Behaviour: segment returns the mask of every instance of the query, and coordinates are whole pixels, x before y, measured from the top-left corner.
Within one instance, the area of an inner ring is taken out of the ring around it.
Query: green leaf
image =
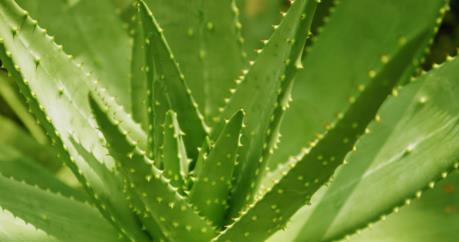
[[[149,141],[148,139],[150,151],[148,155],[156,160],[157,166],[160,165],[162,159],[160,157],[162,152],[161,149],[164,141],[164,137],[163,126],[166,120],[167,112],[170,108],[170,104],[167,97],[164,86],[160,81],[151,80],[148,84],[153,86],[149,86],[152,88],[153,94],[148,97],[149,105],[147,106],[152,107],[153,112],[149,112],[149,125],[154,128],[149,130]]]
[[[163,141],[161,149],[161,155],[160,159],[164,168],[164,172],[166,177],[170,180],[172,185],[182,191],[188,175],[190,162],[187,156],[186,150],[183,141],[183,133],[180,128],[177,118],[177,114],[171,110],[166,113],[166,118],[163,127]]]
[[[112,185],[109,187],[117,188],[110,191],[110,194],[113,199],[122,199],[126,196],[128,197],[130,207],[133,212],[137,214],[142,223],[141,225],[145,227],[148,231],[152,231],[156,238],[164,239],[164,236],[158,226],[155,222],[144,217],[146,210],[136,193],[127,188],[126,180],[123,184],[117,176],[115,176],[119,174],[117,172],[108,170],[104,165],[97,161],[97,159],[78,142],[72,139],[74,145],[81,155],[85,157],[85,159],[94,170],[99,174],[101,174],[103,180],[107,183]],[[120,188],[123,186],[123,189]]]
[[[329,131],[303,154],[288,172],[275,183],[271,189],[257,199],[256,203],[249,206],[241,213],[241,217],[237,218],[235,223],[231,225],[218,237],[218,241],[251,239],[264,240],[273,233],[283,227],[291,216],[306,203],[310,200],[312,195],[325,183],[329,180],[337,167],[343,163],[344,157],[348,151],[352,149],[357,139],[364,131],[367,125],[375,115],[378,108],[385,99],[391,92],[398,79],[403,75],[406,67],[410,65],[421,45],[429,35],[427,31],[419,35],[410,42],[406,43],[400,52],[389,61],[385,68],[371,82],[353,102],[350,108]]]
[[[240,35],[241,25],[238,20],[239,12],[235,5],[233,0],[218,1],[208,0],[171,1],[165,0],[145,0],[148,5],[164,30],[164,34],[171,47],[197,103],[205,117],[208,124],[218,113],[218,108],[224,104],[221,97],[226,95],[229,89],[235,86],[234,81],[240,73],[245,60],[241,45],[243,40]]]
[[[402,241],[407,242],[428,242],[432,241],[453,242],[457,241],[457,232],[459,229],[459,222],[457,219],[457,205],[459,202],[459,194],[456,189],[459,183],[459,177],[456,171],[444,181],[443,181],[433,190],[428,192],[418,201],[413,202],[413,204],[401,209],[399,212],[388,217],[383,221],[379,222],[355,236],[351,237],[348,241],[355,242],[375,241],[394,242]]]
[[[2,192],[0,199],[0,207],[9,211],[16,216],[51,235],[60,241],[104,241],[108,242],[119,241],[125,241],[118,238],[116,230],[105,220],[100,215],[97,210],[86,204],[59,195],[44,191],[32,186],[1,176],[0,177],[0,189]]]
[[[111,199],[109,191],[116,188],[111,188],[101,179],[102,175],[95,172],[78,152],[71,141],[71,136],[83,141],[83,147],[91,147],[96,158],[110,168],[114,163],[105,154],[106,153],[94,127],[94,121],[90,117],[90,112],[86,95],[91,90],[100,93],[105,93],[103,89],[98,88],[96,80],[82,68],[72,61],[72,58],[63,52],[60,46],[55,44],[50,36],[22,9],[15,3],[10,0],[1,0],[0,9],[0,58],[21,92],[24,96],[29,108],[51,139],[51,144],[55,146],[59,157],[73,172],[102,214],[126,236],[144,242],[144,236],[130,212],[124,199]],[[120,108],[111,101],[113,113],[118,114]]]
[[[189,196],[192,203],[196,205],[199,211],[206,217],[212,221],[215,225],[219,227],[223,225],[224,219],[228,206],[228,198],[232,182],[233,169],[235,165],[238,145],[239,145],[240,133],[244,115],[242,111],[238,111],[228,122],[218,138],[215,144],[211,149],[209,155],[201,160],[198,174],[194,182]]]
[[[184,138],[187,149],[187,153],[193,158],[197,156],[197,149],[201,146],[206,134],[205,127],[202,116],[197,109],[197,105],[191,96],[191,93],[185,82],[184,76],[181,72],[175,59],[157,22],[148,8],[143,1],[139,1],[138,12],[141,21],[143,25],[146,42],[147,66],[147,74],[148,82],[153,83],[152,75],[155,70],[156,79],[161,82],[165,89],[166,95],[170,104],[170,108],[177,112],[179,121],[186,136]],[[154,90],[149,90],[150,94],[154,94]],[[153,108],[150,105],[149,109],[152,113]],[[156,131],[149,129],[150,134]],[[152,87],[154,84],[148,84]]]
[[[243,47],[247,53],[248,59],[253,59],[256,55],[256,51],[253,51],[263,47],[262,40],[266,39],[273,33],[273,25],[278,24],[281,18],[281,11],[285,10],[289,2],[266,0],[236,0],[237,5],[240,10],[240,18],[243,26],[242,33],[244,40]]]
[[[62,162],[56,158],[56,151],[50,147],[39,143],[33,138],[28,134],[23,131],[23,129],[13,122],[8,119],[4,117],[0,116],[0,133],[3,135],[0,135],[0,144],[6,144],[14,148],[21,153],[29,155],[32,154],[35,161],[39,164],[45,167],[51,171],[56,171],[62,167]]]
[[[315,206],[309,210],[308,220],[303,215],[304,227],[296,240],[303,241],[313,241],[336,238],[349,234],[388,213],[395,207],[407,202],[430,183],[434,185],[434,181],[450,168],[459,165],[459,141],[455,138],[459,132],[459,105],[456,101],[456,94],[459,89],[459,83],[456,78],[459,74],[459,60],[456,59],[440,68],[418,78],[418,80],[402,89],[398,96],[388,99],[379,112],[380,122],[374,122],[367,128],[371,131],[356,144],[356,150],[347,156],[348,164],[340,169],[332,185],[325,191],[324,195],[315,202]],[[375,191],[385,191],[380,193]]]
[[[298,73],[292,93],[293,101],[286,113],[280,131],[282,138],[279,147],[270,160],[270,166],[274,168],[278,164],[286,161],[293,154],[297,153],[310,142],[316,139],[316,135],[325,131],[325,127],[334,121],[338,114],[347,110],[350,105],[349,100],[358,94],[360,88],[366,86],[374,75],[381,71],[389,58],[394,56],[399,51],[401,44],[407,42],[426,29],[435,28],[441,21],[441,16],[446,11],[445,0],[424,1],[421,5],[418,0],[394,0],[378,1],[356,0],[337,1],[330,16],[319,32],[317,39],[308,50],[304,63],[304,70]],[[406,72],[408,76],[412,74],[412,69],[419,65],[430,40],[426,40],[417,56],[417,62]]]
[[[56,238],[51,236],[45,232],[36,228],[32,225],[27,223],[19,218],[16,217],[12,214],[6,210],[0,210],[0,224],[2,224],[0,231],[0,241],[19,242],[59,242]]]
[[[118,167],[126,180],[126,184],[128,188],[137,193],[138,197],[142,200],[145,209],[148,213],[142,216],[151,218],[158,225],[165,236],[169,239],[175,241],[208,241],[215,236],[216,232],[209,222],[199,216],[189,202],[187,198],[179,194],[177,188],[173,187],[165,177],[163,173],[154,166],[151,160],[146,157],[144,152],[138,149],[129,139],[124,133],[120,126],[116,126],[117,121],[111,121],[105,110],[104,112],[92,97],[90,103],[99,126],[107,140],[110,153],[116,159]],[[155,231],[148,231],[152,233]]]
[[[94,73],[104,87],[126,108],[130,108],[130,102],[128,93],[129,85],[128,79],[129,73],[129,59],[131,54],[130,41],[129,37],[123,25],[111,0],[84,0],[72,1],[50,0],[33,1],[27,0],[18,0],[17,3],[23,8],[46,29],[56,38],[56,42],[62,45],[65,52],[74,56],[79,62],[83,62],[88,70]]]
[[[313,16],[317,2],[310,0],[300,0],[293,4],[282,22],[272,36],[251,67],[246,72],[237,89],[232,90],[232,96],[226,100],[227,105],[220,116],[224,119],[229,119],[236,111],[243,109],[246,113],[246,126],[242,138],[243,147],[239,150],[240,166],[236,167],[235,175],[237,180],[231,203],[231,217],[235,216],[240,210],[244,203],[250,202],[258,182],[258,178],[264,169],[265,159],[259,158],[269,142],[274,133],[271,126],[275,126],[278,111],[282,112],[283,107],[279,102],[278,97],[282,99],[284,92],[288,92],[286,86],[292,81],[297,68],[299,68],[303,49],[310,23]],[[223,126],[222,121],[212,133],[214,138],[218,135]],[[266,68],[269,66],[277,66],[280,68]]]
[[[197,158],[196,161],[191,163],[190,168],[191,169],[189,178],[187,182],[188,182],[188,188],[193,185],[194,180],[198,177],[199,177],[204,166],[204,161],[206,160],[212,145],[212,142],[208,136],[205,141],[199,150],[199,153]]]
[[[49,171],[40,166],[38,162],[17,151],[14,146],[12,146],[5,144],[0,144],[0,174],[6,177],[10,177],[16,180],[25,182],[30,185],[38,186],[42,189],[49,190],[56,193],[59,193],[65,196],[74,198],[80,201],[87,201],[88,199],[86,195],[79,191],[73,189],[60,181]]]
[[[33,117],[27,110],[26,106],[21,98],[17,89],[16,89],[12,80],[10,80],[4,72],[0,72],[0,94],[9,106],[19,118],[24,125],[35,139],[37,139],[40,143],[44,144],[48,142],[48,140],[42,129],[38,126]]]
[[[145,36],[144,37],[143,27],[141,22],[137,20],[138,16],[134,16],[131,24],[133,25],[133,44],[131,62],[131,73],[130,77],[131,91],[131,95],[132,109],[133,119],[142,124],[145,131],[148,127],[148,111],[147,106],[148,102],[147,97],[148,99],[148,83],[147,76]]]

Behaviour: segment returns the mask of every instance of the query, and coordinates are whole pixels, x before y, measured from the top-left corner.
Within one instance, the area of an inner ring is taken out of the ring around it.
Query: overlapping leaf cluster
[[[421,239],[433,238],[443,225],[445,240],[458,228],[457,220],[444,218],[456,212],[452,203],[458,196],[447,196],[436,190],[423,197],[424,192],[453,172],[453,177],[441,183],[447,194],[453,193],[459,165],[459,101],[459,59],[450,57],[427,74],[418,70],[448,7],[446,0],[398,0],[376,1],[358,0],[336,1],[294,0],[256,54],[247,54],[246,48],[253,45],[253,40],[245,41],[235,1],[193,0],[186,1],[154,0],[116,1],[103,0],[57,1],[0,0],[0,59],[6,72],[0,74],[0,93],[21,119],[33,138],[8,121],[1,118],[0,153],[0,205],[0,241],[285,241],[327,241],[347,238],[411,203],[416,203],[351,239],[364,241],[382,237],[396,241],[420,240],[418,228],[428,228],[430,234]],[[76,187],[62,181],[63,174],[56,172],[62,161],[75,177]],[[420,212],[425,206],[434,211],[429,217]],[[444,205],[445,212],[433,210]],[[442,223],[425,222],[432,219]]]

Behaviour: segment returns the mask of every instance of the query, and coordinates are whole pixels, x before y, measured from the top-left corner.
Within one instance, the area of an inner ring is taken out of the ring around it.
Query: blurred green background
[[[280,19],[280,11],[284,11],[288,8],[289,0],[236,0],[241,13],[241,21],[243,24],[243,33],[245,40],[246,51],[249,57],[255,54],[254,50],[260,48],[262,45],[260,41],[269,37],[272,31],[272,25],[278,23]],[[432,46],[432,50],[422,67],[426,70],[430,69],[433,63],[441,63],[446,57],[446,55],[455,55],[456,51],[459,46],[459,0],[451,0],[451,6],[450,10],[446,15]],[[11,109],[4,97],[6,95],[3,90],[0,94],[0,115],[8,118],[22,127],[28,127],[21,120],[16,112]],[[334,1],[323,1],[323,7],[318,9],[317,15],[323,17],[328,15],[329,6]],[[317,33],[317,28],[320,28],[322,17],[314,23],[313,30],[313,34]]]

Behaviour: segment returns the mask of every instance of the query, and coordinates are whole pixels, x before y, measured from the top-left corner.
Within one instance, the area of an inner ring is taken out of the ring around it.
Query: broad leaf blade
[[[343,112],[350,106],[349,99],[359,94],[359,88],[367,86],[373,75],[378,73],[386,65],[388,58],[392,57],[399,51],[401,44],[407,42],[423,30],[433,28],[440,23],[439,19],[446,9],[445,5],[447,1],[443,0],[423,1],[421,5],[418,0],[391,0],[383,1],[347,0],[337,2],[333,12],[322,27],[317,39],[308,50],[304,65],[304,70],[297,75],[292,95],[293,101],[286,113],[280,132],[282,134],[281,143],[270,161],[270,166],[274,168],[278,164],[286,161],[293,154],[297,153],[315,139],[316,135],[325,131],[325,127],[334,121],[339,113]],[[425,49],[428,45],[429,40],[425,41],[417,56],[417,64],[413,65],[407,72],[408,76],[412,74],[414,68],[418,66]]]
[[[247,52],[248,59],[253,59],[256,55],[256,51],[253,51],[264,47],[263,46],[262,40],[269,38],[273,31],[273,25],[278,24],[281,19],[281,11],[284,11],[288,4],[288,2],[267,0],[236,0],[237,5],[240,13],[240,19],[243,27],[242,29],[242,33],[244,40],[243,46],[245,51]]]
[[[206,134],[203,118],[197,109],[196,104],[190,94],[191,93],[185,82],[185,78],[178,66],[174,56],[167,43],[161,29],[150,11],[143,1],[138,2],[139,18],[143,25],[146,44],[146,50],[147,58],[146,62],[148,70],[147,77],[151,77],[154,71],[157,76],[156,80],[160,82],[164,87],[170,104],[170,108],[177,112],[179,121],[186,135],[184,139],[188,154],[192,157],[197,157],[197,149],[201,146]],[[154,80],[148,79],[150,88]],[[155,90],[149,90],[152,95]],[[153,107],[149,106],[149,110],[152,111]],[[149,132],[156,132],[150,129]]]
[[[92,241],[92,240],[109,242],[116,241],[125,241],[119,239],[116,231],[105,219],[101,217],[97,210],[86,204],[55,194],[41,190],[35,187],[0,176],[0,189],[2,192],[0,199],[0,207],[9,211],[13,214],[18,217],[51,235],[61,241],[77,242],[78,241]]]
[[[163,143],[162,143],[160,160],[164,169],[165,176],[170,179],[172,185],[179,189],[182,192],[188,175],[189,169],[189,162],[183,141],[183,134],[180,128],[177,118],[177,114],[171,110],[166,113],[166,118],[163,127]]]
[[[0,144],[7,144],[13,147],[18,151],[23,154],[27,154],[28,155],[33,154],[33,157],[36,162],[45,167],[51,171],[56,171],[62,167],[62,163],[56,156],[56,151],[52,148],[45,145],[39,143],[16,124],[12,120],[8,120],[7,118],[0,116],[0,131],[2,135],[0,135]]]
[[[337,167],[343,163],[344,156],[352,149],[357,139],[364,131],[366,126],[374,117],[379,106],[391,92],[398,79],[404,73],[406,66],[410,65],[410,60],[414,58],[418,50],[427,37],[429,32],[423,32],[410,42],[405,44],[401,51],[391,59],[383,71],[373,79],[371,83],[353,103],[345,115],[326,133],[324,137],[306,151],[303,157],[298,159],[291,169],[275,183],[273,187],[253,205],[249,206],[235,222],[218,237],[218,241],[233,240],[240,240],[244,238],[265,239],[277,230],[283,227],[291,216],[306,203],[319,188],[330,179]],[[260,222],[253,224],[254,219]]]
[[[428,242],[432,241],[453,242],[457,241],[457,232],[459,229],[459,222],[457,212],[457,205],[459,202],[459,195],[456,189],[459,184],[459,175],[456,171],[444,181],[440,182],[435,189],[424,194],[419,201],[414,201],[413,204],[401,209],[400,212],[390,215],[386,219],[375,224],[371,227],[354,236],[347,241],[358,242],[374,241],[395,242],[401,241],[408,242]]]
[[[13,147],[6,144],[0,144],[0,174],[6,177],[10,177],[16,180],[25,182],[30,185],[39,187],[42,189],[47,190],[64,195],[65,196],[74,198],[80,201],[88,201],[87,195],[68,186],[57,179],[54,174],[40,166],[37,161],[30,158],[22,154]]]
[[[29,224],[5,210],[1,210],[0,213],[0,224],[2,224],[0,231],[0,241],[21,242],[58,242],[58,240],[45,232],[34,227],[33,225]]]
[[[146,59],[146,55],[145,38],[142,23],[136,19],[140,16],[134,16],[131,24],[133,25],[133,41],[131,63],[131,72],[130,77],[131,95],[132,109],[133,119],[142,124],[144,129],[147,130],[148,126],[148,99],[148,87]]]
[[[233,0],[218,1],[208,0],[171,1],[167,0],[145,0],[147,4],[153,12],[159,23],[164,29],[164,33],[176,57],[194,97],[206,119],[207,123],[218,114],[218,108],[225,104],[221,97],[226,95],[229,89],[235,86],[234,81],[240,73],[244,63],[244,54],[241,48],[242,40],[240,34],[241,25],[238,21],[238,11]]]
[[[246,126],[242,138],[243,147],[239,151],[240,164],[235,170],[236,183],[231,202],[231,217],[235,217],[245,203],[252,201],[254,191],[257,185],[259,175],[264,171],[265,159],[260,157],[265,147],[274,133],[271,126],[276,126],[276,117],[272,118],[277,106],[282,110],[278,97],[284,91],[288,92],[284,86],[288,86],[288,83],[292,81],[297,68],[296,63],[301,60],[302,52],[311,20],[318,2],[310,0],[302,0],[294,2],[283,20],[253,64],[247,71],[237,88],[232,91],[232,96],[226,100],[227,106],[222,111],[220,123],[212,133],[214,140],[219,133],[223,126],[223,120],[228,119],[236,112],[242,109],[246,114]],[[271,66],[279,68],[266,68]]]
[[[457,58],[451,62],[421,77],[417,81],[406,86],[397,97],[389,99],[380,110],[381,122],[374,122],[369,127],[370,133],[362,138],[356,145],[357,149],[346,158],[349,164],[341,169],[337,174],[334,182],[316,202],[316,206],[310,210],[310,216],[304,223],[304,228],[297,238],[301,241],[312,241],[340,237],[368,224],[412,196],[451,167],[456,166],[459,159],[459,144],[456,137],[459,133],[459,105],[456,101],[459,84],[456,78],[459,74],[459,62]],[[385,191],[380,193],[373,193],[368,197],[369,191]]]
[[[17,3],[23,8],[46,29],[56,38],[56,42],[62,45],[65,52],[75,56],[77,60],[84,63],[87,69],[94,73],[101,82],[102,85],[126,108],[130,108],[130,102],[128,92],[129,87],[128,82],[130,50],[129,45],[129,37],[123,26],[123,25],[111,0],[100,0],[96,1],[90,0],[69,1],[53,0],[29,1],[31,0],[18,0]]]
[[[109,167],[114,163],[104,154],[106,153],[94,127],[94,121],[89,118],[90,111],[86,96],[89,91],[98,91],[97,82],[93,77],[80,67],[55,44],[50,36],[14,2],[10,0],[0,0],[0,58],[21,91],[32,112],[50,137],[52,144],[56,146],[58,154],[75,175],[86,190],[102,214],[120,230],[132,239],[144,240],[144,236],[128,208],[124,199],[116,199],[110,196],[108,191],[117,189],[101,180],[101,175],[95,172],[78,152],[71,142],[71,137],[75,136],[82,141],[85,147],[91,147],[95,157]],[[119,113],[117,109],[113,109],[115,113]]]
[[[6,73],[0,71],[0,94],[5,101],[18,117],[34,138],[43,144],[47,143],[48,139],[44,133],[42,129],[35,121],[33,117],[27,110],[26,106],[24,102],[21,98],[17,89],[14,85],[13,80],[7,77]]]
[[[211,226],[209,222],[199,216],[189,202],[187,198],[180,195],[176,188],[172,187],[166,179],[161,171],[156,168],[143,152],[138,150],[136,146],[132,144],[128,137],[123,134],[124,132],[114,121],[110,120],[109,115],[105,113],[92,97],[90,101],[93,111],[100,128],[106,137],[111,155],[117,160],[118,166],[126,180],[126,187],[137,193],[144,205],[147,213],[142,216],[151,218],[161,228],[161,232],[170,240],[183,241],[208,241],[215,236],[216,230]]]
[[[207,157],[199,161],[201,167],[198,167],[198,172],[189,196],[191,201],[203,215],[212,221],[215,225],[219,227],[223,225],[224,219],[228,206],[228,199],[230,192],[232,181],[233,169],[236,163],[237,149],[239,145],[240,133],[243,123],[243,112],[239,110],[227,123],[216,142],[211,149]],[[205,146],[201,149],[205,150]]]

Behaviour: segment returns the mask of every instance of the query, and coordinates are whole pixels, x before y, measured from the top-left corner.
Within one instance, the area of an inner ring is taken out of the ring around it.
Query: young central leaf
[[[143,25],[146,44],[146,65],[148,86],[153,87],[153,71],[156,76],[156,80],[162,83],[171,108],[177,113],[177,118],[182,127],[185,134],[184,139],[188,154],[193,158],[197,157],[197,150],[202,144],[206,135],[205,127],[202,116],[197,109],[197,105],[191,96],[191,92],[185,82],[185,78],[179,68],[163,34],[161,29],[150,11],[143,1],[138,2],[139,20]],[[150,89],[149,92],[151,96],[155,91]],[[149,106],[149,111],[152,112],[153,107]],[[148,131],[155,132],[153,129]]]
[[[227,123],[207,157],[200,161],[201,163],[197,172],[198,175],[194,183],[190,193],[190,199],[198,208],[202,214],[212,221],[217,227],[223,225],[224,217],[228,207],[228,202],[227,200],[232,183],[233,168],[235,167],[237,149],[239,145],[240,134],[243,118],[243,112],[238,111]]]
[[[268,146],[266,142],[267,137],[273,138],[272,122],[277,118],[272,115],[278,104],[278,96],[285,91],[281,88],[288,89],[289,84],[283,87],[282,82],[292,82],[296,62],[301,60],[302,52],[317,2],[312,0],[298,0],[293,3],[285,17],[253,64],[242,79],[237,89],[231,90],[232,96],[227,100],[228,104],[221,115],[223,119],[229,119],[233,113],[241,109],[246,112],[246,126],[242,138],[243,147],[239,151],[240,165],[236,166],[235,175],[236,179],[235,190],[232,195],[230,217],[235,217],[242,207],[251,201],[260,176],[263,172],[265,160],[262,156],[262,150]],[[223,126],[222,121],[212,133],[213,138],[217,137]]]
[[[216,234],[216,229],[212,227],[209,221],[199,216],[189,202],[187,198],[179,194],[177,189],[170,184],[161,171],[157,169],[147,157],[144,152],[140,150],[124,135],[125,131],[109,118],[108,114],[102,110],[95,100],[91,98],[90,104],[99,126],[107,140],[111,155],[116,159],[118,168],[126,181],[127,188],[132,190],[139,197],[143,204],[145,213],[143,216],[148,217],[159,226],[163,235],[173,241],[210,241]],[[153,235],[159,231],[148,231]]]

